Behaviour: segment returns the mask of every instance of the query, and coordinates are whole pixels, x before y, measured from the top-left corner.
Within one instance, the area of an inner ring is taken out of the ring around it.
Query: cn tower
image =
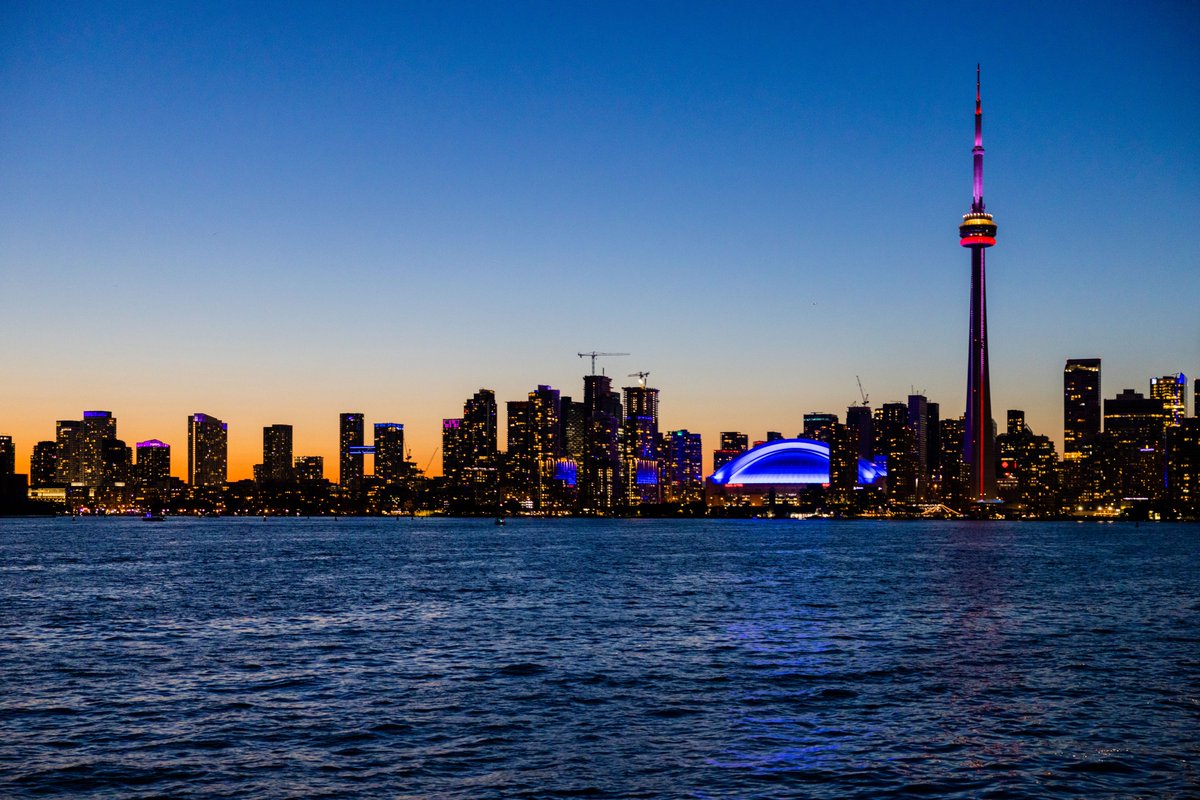
[[[968,372],[963,450],[965,469],[965,494],[969,500],[976,503],[996,500],[998,496],[995,473],[995,441],[991,407],[986,308],[985,250],[994,245],[997,227],[991,214],[986,213],[983,197],[983,175],[982,112],[979,68],[977,64],[977,92],[975,112],[975,138],[973,150],[973,199],[970,212],[964,216],[959,228],[961,246],[969,248],[971,253],[971,299]]]

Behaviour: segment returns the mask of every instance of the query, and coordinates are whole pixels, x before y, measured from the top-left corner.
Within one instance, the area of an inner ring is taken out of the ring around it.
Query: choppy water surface
[[[591,521],[389,520],[79,520],[0,520],[0,796],[135,797],[889,797],[1196,797],[1200,782],[1200,527],[1177,525]]]

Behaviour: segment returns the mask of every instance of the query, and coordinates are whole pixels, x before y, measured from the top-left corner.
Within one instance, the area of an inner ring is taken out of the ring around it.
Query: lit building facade
[[[1064,388],[1063,392],[1064,410],[1064,459],[1070,461],[1082,459],[1089,451],[1101,431],[1101,359],[1097,358],[1067,359],[1064,371]]]
[[[374,424],[374,476],[386,485],[393,485],[401,482],[407,478],[410,472],[405,449],[405,431],[403,423],[383,422]]]
[[[642,385],[623,388],[625,417],[624,422],[624,469],[626,502],[631,505],[658,503],[662,501],[659,483],[658,427],[659,409],[659,390]]]
[[[263,428],[262,480],[274,482],[290,482],[293,478],[293,429],[291,425],[274,424]]]
[[[194,488],[210,488],[222,486],[227,480],[227,459],[228,425],[215,417],[202,413],[196,413],[188,417],[188,483]]]
[[[1186,416],[1186,396],[1187,380],[1185,374],[1180,373],[1150,379],[1150,397],[1162,402],[1168,416],[1167,424],[1171,426],[1176,425]]]
[[[702,439],[700,433],[692,433],[687,430],[676,430],[666,434],[662,442],[663,460],[663,488],[665,501],[675,503],[695,502],[703,499],[704,492],[703,457]]]
[[[41,488],[53,486],[58,484],[58,443],[54,441],[42,441],[35,444],[31,457],[30,468],[30,487],[35,488]]]
[[[361,450],[351,448],[364,448],[365,424],[364,414],[355,412],[339,414],[339,484],[348,490],[357,491],[361,486],[364,473],[364,456]]]
[[[169,445],[157,439],[152,439],[136,443],[136,470],[139,481],[144,485],[156,485],[168,483],[170,477],[171,450]]]

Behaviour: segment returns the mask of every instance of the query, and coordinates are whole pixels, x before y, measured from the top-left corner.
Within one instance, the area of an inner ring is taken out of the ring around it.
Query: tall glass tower
[[[972,502],[990,501],[998,498],[995,473],[995,441],[991,407],[986,309],[985,250],[994,245],[997,228],[992,216],[986,212],[983,197],[983,174],[982,115],[979,70],[977,65],[977,93],[975,115],[975,141],[973,149],[974,180],[972,205],[959,227],[961,245],[971,250],[971,289],[969,345],[969,359],[963,451],[964,455],[966,498]]]

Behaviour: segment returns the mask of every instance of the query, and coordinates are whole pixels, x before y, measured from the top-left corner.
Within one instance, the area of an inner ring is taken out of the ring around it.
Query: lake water
[[[933,522],[514,520],[501,529],[488,520],[392,519],[178,519],[156,524],[114,519],[0,520],[0,797],[728,797],[1183,798],[1200,794],[1200,526]]]

